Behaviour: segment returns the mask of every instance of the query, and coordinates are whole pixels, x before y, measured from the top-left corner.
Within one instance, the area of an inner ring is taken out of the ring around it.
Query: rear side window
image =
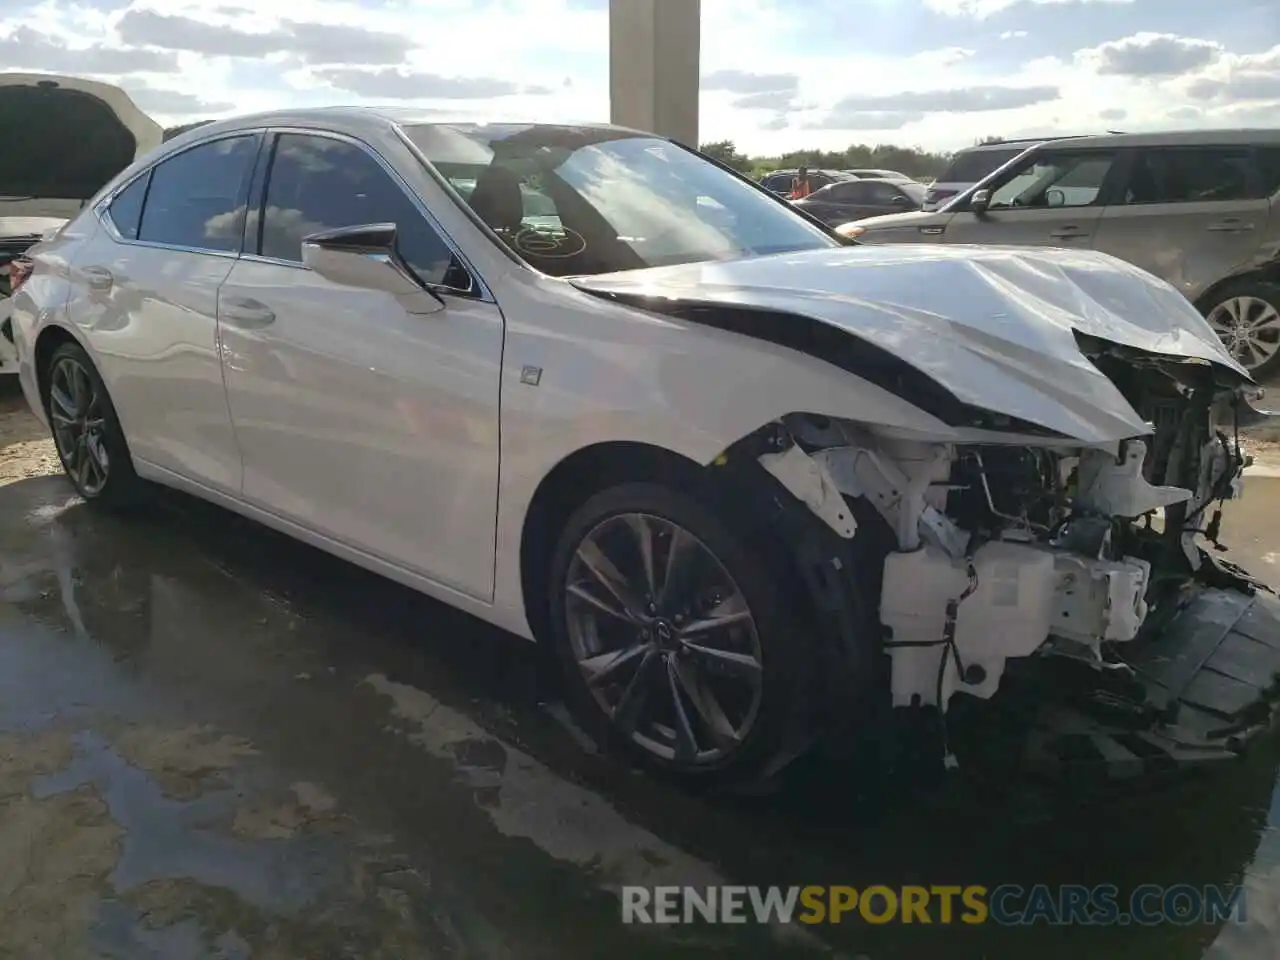
[[[900,191],[885,183],[867,183],[869,203],[876,205],[889,205],[895,202],[901,195]]]
[[[851,184],[841,182],[833,184],[815,191],[810,195],[809,200],[823,202],[847,202],[852,199],[849,189]]]
[[[1259,148],[1258,154],[1260,169],[1265,192],[1268,197],[1280,192],[1280,147]]]
[[[122,237],[132,240],[138,239],[139,227],[150,174],[149,172],[137,178],[112,200],[108,208],[108,215],[113,224]]]
[[[303,238],[313,233],[344,227],[387,222],[396,223],[399,252],[423,281],[467,290],[471,282],[447,245],[402,189],[367,151],[347,142],[309,135],[283,134],[278,137],[268,182],[261,238],[261,256],[301,263]]]
[[[240,248],[246,208],[247,182],[256,154],[256,134],[222,139],[194,147],[162,162],[153,169],[138,233],[139,240],[206,250],[235,252]]]
[[[937,183],[976,183],[1006,163],[1019,155],[1026,146],[1017,148],[963,151],[955,155],[946,169],[937,179]]]
[[[1149,149],[1136,155],[1125,195],[1126,203],[1183,203],[1245,200],[1258,198],[1249,148]]]

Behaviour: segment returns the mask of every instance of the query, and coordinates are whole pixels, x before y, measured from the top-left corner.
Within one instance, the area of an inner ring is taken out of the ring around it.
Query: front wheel
[[[58,454],[65,471],[78,493],[88,501],[96,501],[113,507],[130,505],[138,501],[144,482],[136,475],[125,439],[104,382],[86,351],[76,343],[65,343],[56,349],[50,361],[46,382],[45,408]]]
[[[1247,279],[1225,285],[1205,306],[1205,316],[1230,353],[1257,381],[1268,378],[1280,369],[1280,286],[1262,281]]]
[[[553,560],[551,608],[554,652],[567,681],[566,698],[575,716],[600,740],[618,744],[644,763],[698,783],[738,784],[766,774],[807,733],[802,728],[806,685],[812,666],[802,632],[793,629],[798,615],[787,612],[779,577],[760,548],[737,536],[707,507],[680,492],[656,484],[626,484],[595,495],[566,524]]]

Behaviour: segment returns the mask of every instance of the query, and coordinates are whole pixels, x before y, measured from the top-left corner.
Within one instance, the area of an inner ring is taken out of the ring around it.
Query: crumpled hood
[[[1244,369],[1227,353],[1211,327],[1174,287],[1106,253],[1039,248],[909,244],[816,250],[723,262],[706,262],[577,278],[572,283],[586,291],[633,300],[650,297],[699,304],[734,305],[806,316],[874,344],[927,375],[964,403],[1031,422],[1090,444],[1145,434],[1149,428],[1108,378],[1079,350],[1076,332],[1160,356],[1205,360],[1238,375],[1242,383],[1252,382]]]

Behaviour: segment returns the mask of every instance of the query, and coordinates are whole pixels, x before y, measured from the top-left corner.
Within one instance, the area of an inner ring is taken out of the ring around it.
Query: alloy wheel
[[[1280,311],[1265,300],[1250,296],[1239,296],[1225,300],[1210,312],[1208,320],[1231,354],[1248,370],[1255,370],[1273,358],[1280,349]]]
[[[49,409],[56,447],[66,470],[86,496],[94,496],[102,490],[108,480],[110,463],[104,440],[105,423],[101,396],[85,367],[72,357],[63,357],[56,362],[50,376]]]
[[[625,513],[600,522],[585,536],[571,560],[566,583],[566,621],[574,659],[591,694],[619,733],[658,758],[684,766],[704,766],[721,760],[744,742],[759,714],[763,685],[761,646],[754,618],[740,588],[713,552],[690,532],[670,520],[643,513]]]

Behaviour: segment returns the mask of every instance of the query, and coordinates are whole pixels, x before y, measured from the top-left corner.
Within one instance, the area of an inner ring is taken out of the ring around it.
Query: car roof
[[[421,108],[386,106],[330,106],[326,107],[285,109],[248,114],[215,121],[189,130],[167,142],[175,144],[188,140],[197,140],[221,133],[267,126],[318,126],[341,132],[352,132],[394,126],[427,125],[446,127],[475,125],[524,127],[571,128],[614,131],[639,135],[656,136],[635,129],[613,124],[593,122],[575,123],[542,123],[518,120],[499,122],[472,120],[441,121],[439,116]]]
[[[1055,138],[1052,144],[1056,147],[1168,147],[1191,146],[1236,146],[1266,144],[1280,146],[1280,128],[1235,128],[1230,129],[1173,131],[1095,135],[1082,137]]]
[[[1062,135],[1052,135],[1043,137],[1001,140],[996,142],[979,144],[955,151],[956,154],[962,154],[1013,149],[1024,149],[1050,141],[1055,142],[1066,139],[1079,139],[1079,137]]]

